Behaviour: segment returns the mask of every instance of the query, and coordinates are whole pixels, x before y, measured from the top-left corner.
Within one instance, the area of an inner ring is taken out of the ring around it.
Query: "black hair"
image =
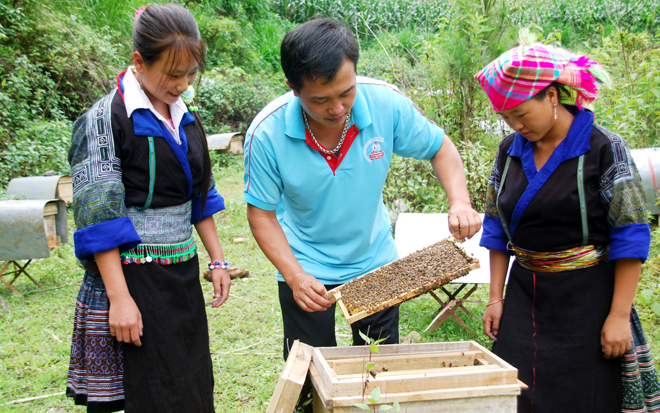
[[[359,57],[359,50],[355,38],[348,28],[338,21],[330,18],[321,18],[307,22],[287,33],[281,45],[281,65],[284,73],[291,86],[297,91],[302,89],[304,80],[314,82],[318,79],[322,79],[325,85],[333,80],[345,59],[350,59],[356,70]]]
[[[546,97],[547,93],[551,88],[555,88],[556,90],[557,96],[560,97],[562,93],[566,93],[564,85],[561,84],[555,81],[553,81],[553,82],[543,89],[538,92],[537,94],[532,97],[533,99],[542,100]]]
[[[149,66],[164,57],[170,60],[169,65],[171,69],[177,66],[179,60],[188,54],[194,58],[199,66],[199,73],[203,72],[205,67],[206,45],[200,34],[198,27],[194,18],[188,10],[180,5],[169,3],[165,4],[148,6],[139,16],[135,22],[132,32],[134,50],[139,52],[145,65]],[[195,119],[194,126],[201,144],[204,151],[202,191],[202,200],[201,205],[203,211],[212,179],[212,170],[206,134],[197,111],[191,113]]]

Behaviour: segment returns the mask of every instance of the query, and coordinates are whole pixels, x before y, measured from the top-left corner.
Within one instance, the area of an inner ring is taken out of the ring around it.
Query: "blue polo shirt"
[[[257,115],[247,132],[245,146],[244,201],[263,210],[276,210],[278,219],[295,256],[305,271],[325,284],[341,284],[390,262],[398,258],[388,213],[383,202],[382,192],[393,154],[420,159],[430,159],[440,148],[444,134],[443,130],[423,116],[413,103],[394,86],[374,79],[358,76],[356,98],[352,111],[351,124],[338,156],[324,154],[319,151],[305,128],[299,99],[290,92],[274,100]],[[279,272],[276,279],[284,281]]]

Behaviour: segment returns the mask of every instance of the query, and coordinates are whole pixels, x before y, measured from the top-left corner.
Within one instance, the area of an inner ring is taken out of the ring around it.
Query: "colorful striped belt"
[[[581,269],[593,266],[608,259],[608,247],[596,246],[591,245],[553,252],[539,252],[527,250],[519,247],[513,246],[509,244],[508,249],[513,252],[516,257],[517,262],[523,267],[532,271],[545,272],[560,272]]]

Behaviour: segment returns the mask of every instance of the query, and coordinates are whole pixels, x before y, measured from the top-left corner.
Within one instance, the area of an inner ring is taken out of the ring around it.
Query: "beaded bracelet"
[[[229,263],[227,262],[212,262],[214,263],[209,263],[208,266],[209,270],[218,269],[225,269],[225,270],[229,268]]]

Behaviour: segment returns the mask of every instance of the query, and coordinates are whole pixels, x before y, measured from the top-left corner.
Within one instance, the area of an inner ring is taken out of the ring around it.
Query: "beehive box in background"
[[[69,204],[72,203],[72,197],[73,193],[71,176],[65,175],[53,175],[51,176],[44,176],[22,177],[12,179],[7,186],[7,194],[12,195],[20,199],[41,200],[56,199],[60,199]]]
[[[241,155],[244,153],[243,144],[245,136],[242,132],[232,132],[231,133],[215,134],[207,136],[207,139],[209,150],[221,151],[235,155]]]
[[[354,405],[358,403],[370,403],[362,398],[365,377],[370,377],[364,394],[368,396],[372,390],[379,387],[381,395],[377,405],[399,403],[403,413],[483,413],[515,413],[519,394],[523,383],[517,380],[517,370],[476,342],[464,342],[379,345],[380,353],[372,354],[374,378],[366,370],[366,364],[369,359],[369,348],[365,346],[315,348],[309,374],[314,387],[313,413],[356,413],[364,411]]]
[[[61,237],[57,235],[56,220],[58,212],[58,207],[57,202],[47,202],[44,207],[44,228],[49,251],[61,247]]]
[[[38,200],[14,200],[0,201],[0,261],[13,261],[44,258],[50,257],[50,251],[68,241],[67,216],[67,209],[64,200],[46,199]]]

